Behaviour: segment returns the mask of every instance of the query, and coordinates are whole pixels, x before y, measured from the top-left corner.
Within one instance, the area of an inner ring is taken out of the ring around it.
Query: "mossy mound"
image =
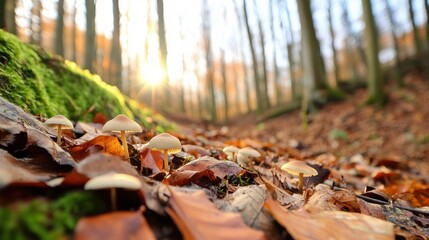
[[[40,114],[46,117],[61,114],[73,119],[78,119],[86,121],[90,121],[95,113],[100,112],[111,118],[121,113],[125,114],[141,123],[146,127],[152,127],[148,117],[152,118],[159,124],[158,131],[173,129],[175,127],[159,114],[155,114],[147,108],[140,107],[138,103],[123,96],[116,87],[109,85],[102,81],[100,77],[80,68],[76,64],[45,52],[38,47],[21,42],[17,37],[4,31],[0,30],[0,96],[5,98],[33,114]],[[95,109],[90,114],[84,114],[92,105]]]

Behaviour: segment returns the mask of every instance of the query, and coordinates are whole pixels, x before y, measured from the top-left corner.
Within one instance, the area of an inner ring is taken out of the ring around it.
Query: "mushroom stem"
[[[168,155],[168,151],[166,148],[164,151],[163,149],[164,161],[164,170],[167,172],[169,172]]]
[[[232,152],[234,153],[232,153],[233,158],[233,162],[236,163],[237,163],[237,153]]]
[[[304,179],[303,181],[304,174],[303,173],[299,173],[299,183],[298,190],[299,188],[299,193],[302,193]]]
[[[111,203],[111,207],[112,211],[116,211],[117,207],[116,198],[116,188],[111,188],[110,191]]]
[[[125,155],[125,160],[129,162],[130,163],[128,148],[127,143],[125,132],[126,131],[121,131],[121,139]]]
[[[61,126],[59,123],[57,126],[57,132],[58,130],[57,135],[57,144],[60,145],[61,145],[61,134],[62,136]]]

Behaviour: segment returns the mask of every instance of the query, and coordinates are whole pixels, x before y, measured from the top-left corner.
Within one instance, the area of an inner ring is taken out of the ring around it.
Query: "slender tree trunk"
[[[228,121],[229,117],[228,112],[229,114],[229,108],[228,91],[227,70],[226,72],[225,54],[224,50],[221,50],[221,65],[222,83],[223,94],[224,106],[224,120],[227,121]]]
[[[4,2],[0,4],[5,4],[5,13],[3,10],[0,10],[1,11],[0,15],[2,15],[4,13],[5,20],[3,18],[1,19],[5,21],[5,25],[7,31],[15,35],[17,35],[18,34],[16,20],[16,16],[15,12],[16,6],[16,1],[18,0],[2,0],[0,2]]]
[[[331,45],[333,56],[333,61],[334,75],[335,85],[338,86],[339,86],[339,67],[337,53],[335,46],[335,34],[333,25],[332,6],[332,0],[329,0],[328,3],[328,15],[329,29],[331,37]]]
[[[395,53],[394,63],[394,67],[393,71],[394,77],[397,87],[403,87],[404,83],[402,77],[402,73],[401,73],[399,53],[400,49],[399,48],[398,39],[396,35],[395,30],[398,26],[393,16],[393,12],[388,0],[385,0],[386,10],[387,16],[390,24],[391,34],[391,39],[392,37]]]
[[[416,54],[421,54],[422,50],[422,46],[421,41],[419,35],[419,31],[417,26],[416,25],[414,14],[413,5],[413,0],[408,0],[408,6],[410,22],[411,22],[413,31],[415,50]]]
[[[258,68],[258,61],[256,55],[254,43],[252,34],[249,23],[247,9],[246,4],[246,0],[243,0],[243,5],[244,19],[245,21],[248,38],[251,54],[252,57],[253,73],[256,96],[257,106],[257,113],[259,114],[263,112],[263,107],[265,106],[263,96],[261,89],[261,83],[260,76]]]
[[[345,40],[344,39],[345,45],[345,63],[348,69],[348,71],[351,76],[352,82],[358,82],[358,75],[357,68],[358,64],[356,57],[356,50],[362,64],[366,65],[366,57],[364,53],[362,54],[363,51],[360,45],[356,41],[356,44],[353,48],[352,43],[353,39],[356,40],[355,34],[353,32],[351,26],[351,22],[349,17],[347,0],[343,0],[341,4],[342,6],[342,20],[347,36]]]
[[[204,46],[205,46],[206,74],[207,83],[208,87],[209,95],[209,107],[211,115],[211,121],[216,123],[218,119],[217,115],[215,90],[214,87],[214,80],[213,63],[213,59],[211,45],[211,31],[210,14],[208,5],[207,0],[204,0],[203,3],[203,34],[205,42]]]
[[[71,33],[72,33],[71,39],[72,55],[72,61],[77,62],[78,57],[77,52],[77,45],[76,41],[77,35],[77,26],[76,22],[77,10],[77,0],[74,0],[73,4],[72,23],[72,29]]]
[[[41,0],[33,0],[32,14],[30,22],[30,26],[32,33],[30,40],[31,43],[34,44],[41,46],[42,42],[42,37],[43,21],[41,13],[43,6]],[[36,22],[33,20],[37,20]]]
[[[185,95],[185,82],[184,80],[185,74],[182,74],[182,80],[180,88],[179,105],[179,110],[184,113],[186,112]],[[185,54],[183,50],[182,52],[182,61],[183,73],[186,73],[187,69],[185,58]],[[181,42],[184,43],[184,37],[182,33],[181,34]]]
[[[1,0],[0,3],[0,29],[7,30],[7,10],[6,12],[7,7],[7,5],[6,7],[8,1],[6,0]]]
[[[277,49],[276,47],[277,43],[274,24],[274,9],[273,11],[274,5],[274,1],[270,0],[270,25],[271,35],[273,47],[273,64],[273,83],[275,95],[276,103],[276,105],[279,105],[281,101],[282,95],[281,84],[280,86],[279,79],[279,71],[277,63]]]
[[[367,102],[368,104],[383,105],[385,101],[385,96],[383,90],[383,77],[380,64],[378,57],[379,49],[377,38],[377,30],[374,18],[372,11],[371,0],[362,0],[363,11],[365,26],[365,38],[367,42],[366,47],[367,58],[368,64],[368,95]]]
[[[429,48],[429,5],[428,0],[426,0],[422,1],[424,2],[424,6],[426,15],[426,43],[427,46],[425,47]]]
[[[55,53],[59,55],[64,57],[64,12],[65,14],[64,7],[64,0],[60,0],[58,1],[57,12],[56,28],[55,37]]]
[[[259,35],[259,39],[261,48],[262,72],[262,84],[261,88],[263,99],[264,109],[268,108],[271,105],[269,96],[268,79],[267,67],[266,54],[265,34],[263,29],[260,15],[258,11],[258,7],[255,0],[254,1],[253,0],[256,11],[255,9],[255,14],[257,19]]]
[[[164,13],[163,0],[157,0],[157,4],[158,24],[158,34],[160,53],[160,63],[163,70],[165,71],[164,74],[163,84],[165,89],[164,93],[165,99],[165,104],[166,106],[170,106],[170,100],[169,79],[168,71],[167,58],[167,49],[166,34],[165,30]]]
[[[295,76],[294,71],[295,62],[294,59],[294,44],[295,44],[293,36],[292,27],[292,23],[290,15],[289,7],[287,1],[285,1],[285,8],[287,19],[287,27],[284,27],[289,31],[285,35],[286,42],[287,46],[287,54],[289,66],[289,75],[291,86],[292,101],[298,101],[301,96],[300,92],[298,89],[298,82]]]
[[[96,60],[96,28],[95,24],[96,8],[94,0],[85,0],[86,6],[86,23],[85,46],[85,51],[84,68],[85,68],[91,72],[95,72]]]
[[[120,20],[121,16],[119,6],[119,0],[113,0],[113,30],[111,46],[110,55],[109,79],[112,84],[117,86],[122,92],[124,89],[122,85],[122,49],[120,39]]]

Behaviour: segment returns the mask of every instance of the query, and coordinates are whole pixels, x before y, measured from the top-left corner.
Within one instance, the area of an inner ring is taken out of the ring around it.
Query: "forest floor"
[[[389,100],[384,108],[363,105],[367,91],[358,90],[344,101],[327,105],[312,117],[310,126],[303,128],[297,111],[259,123],[254,115],[241,116],[226,126],[214,126],[185,119],[175,119],[182,131],[170,133],[179,139],[182,145],[181,151],[167,157],[170,171],[166,171],[164,155],[147,144],[155,135],[155,128],[128,134],[129,162],[124,160],[122,141],[116,135],[103,132],[99,123],[75,122],[75,130],[66,130],[60,145],[55,143],[57,131],[44,125],[42,121],[0,97],[0,223],[0,239],[160,239],[387,239],[429,239],[429,165],[429,86],[418,73],[408,73],[405,78],[406,87],[398,89],[389,84],[385,87]],[[222,150],[229,145],[254,148],[261,156],[236,162],[226,161],[228,157]],[[313,175],[303,177],[304,190],[300,191],[297,177],[281,168],[294,159],[301,160],[300,164],[313,167]],[[90,185],[107,177],[108,181],[99,190],[91,189]],[[132,180],[134,191],[119,189],[131,187],[123,185],[125,179]],[[105,185],[115,183],[116,179],[119,185]]]

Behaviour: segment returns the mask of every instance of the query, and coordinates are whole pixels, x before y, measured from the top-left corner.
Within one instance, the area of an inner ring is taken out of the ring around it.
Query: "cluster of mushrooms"
[[[84,190],[91,190],[110,189],[111,205],[112,210],[117,210],[116,191],[117,188],[136,191],[142,187],[140,180],[134,176],[113,172],[91,178],[84,186]],[[122,144],[124,151],[124,160],[130,162],[128,147],[126,137],[126,132],[141,132],[142,129],[140,125],[123,114],[119,114],[104,125],[102,129],[103,132],[119,132],[121,137]],[[173,136],[167,133],[161,133],[152,138],[147,145],[149,149],[163,152],[164,168],[165,172],[169,172],[168,155],[180,152],[182,147],[180,140]],[[253,158],[260,157],[260,153],[253,148],[247,147],[240,149],[234,146],[227,146],[222,151],[227,155],[227,159],[243,166],[247,166],[253,170]],[[281,169],[293,175],[299,176],[299,185],[298,183],[299,192],[302,193],[303,185],[303,177],[314,176],[318,174],[316,170],[308,165],[303,161],[290,161],[282,166]],[[61,146],[62,132],[63,129],[73,129],[73,123],[62,115],[57,115],[43,122],[45,125],[57,130],[57,144]]]

